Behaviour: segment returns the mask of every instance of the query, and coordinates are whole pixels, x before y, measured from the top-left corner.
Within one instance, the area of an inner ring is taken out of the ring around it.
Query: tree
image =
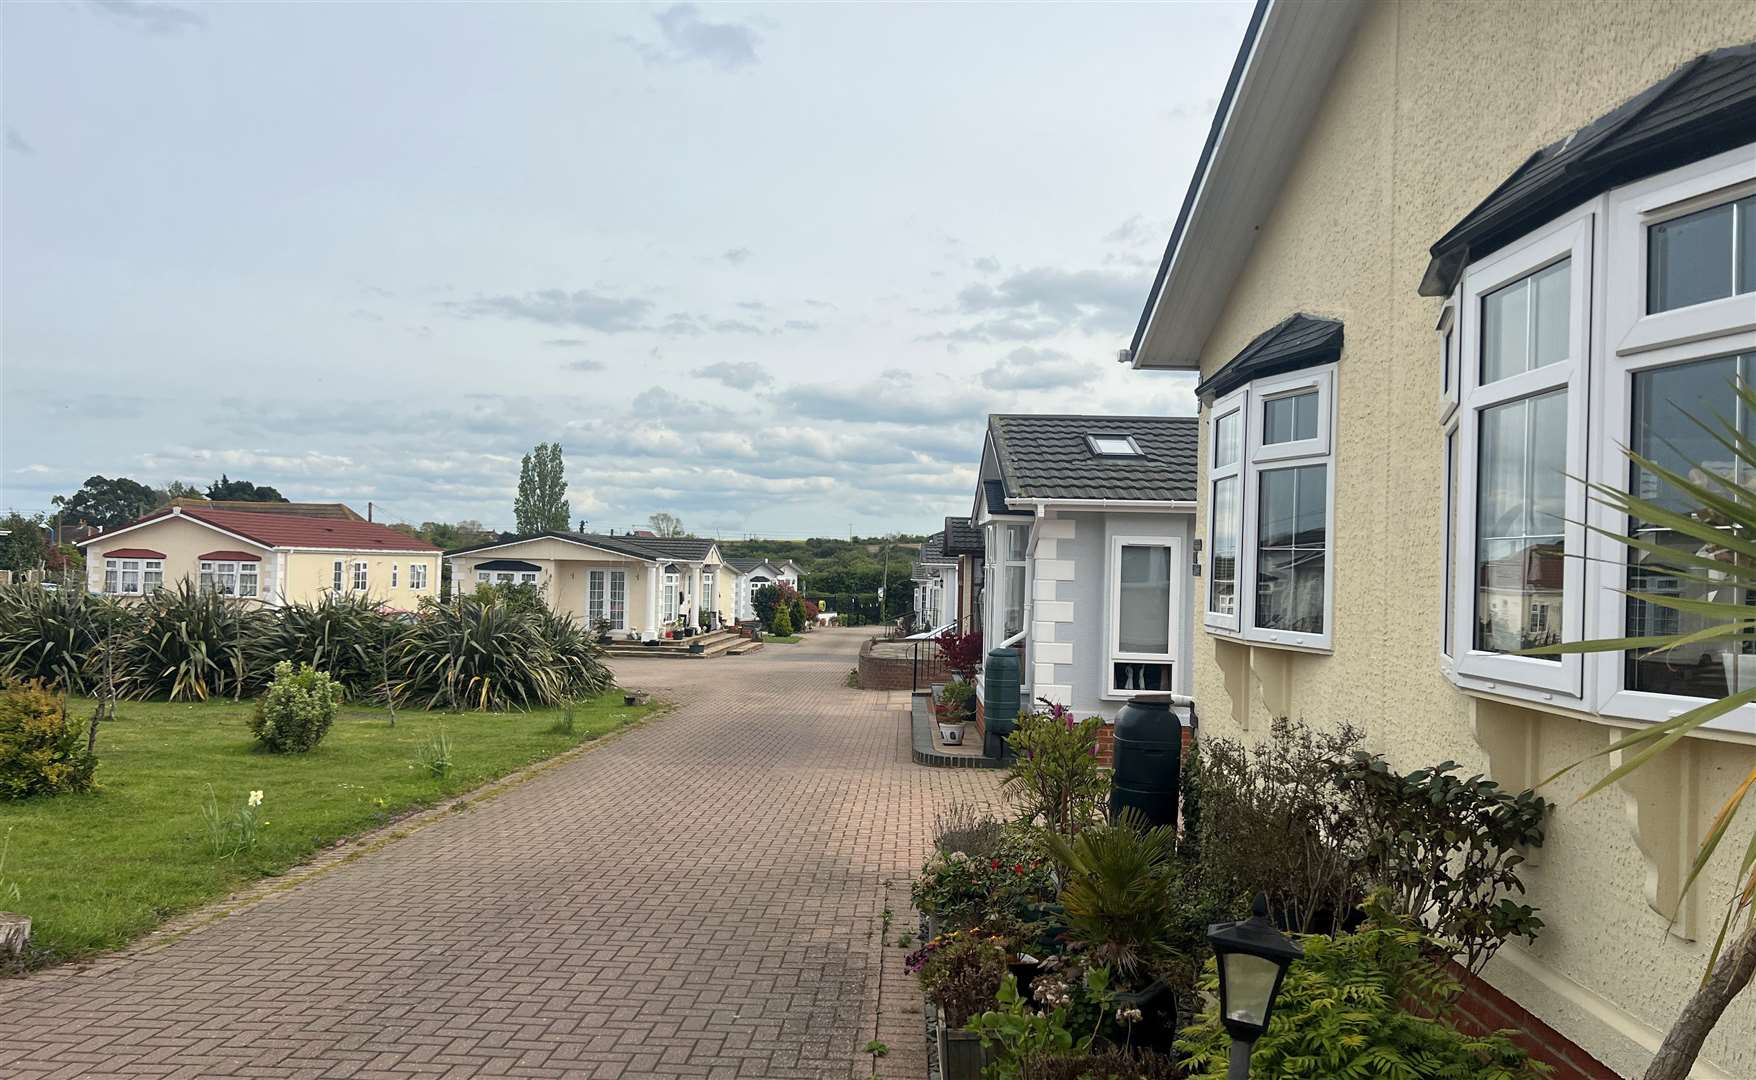
[[[7,534],[0,537],[0,568],[17,572],[37,569],[45,564],[50,556],[41,515],[24,515],[13,511],[0,520],[0,530]]]
[[[179,499],[188,500],[203,500],[207,497],[199,486],[178,480],[173,480],[167,484],[162,493],[166,503]]]
[[[1592,498],[1617,514],[1616,520],[1655,525],[1685,542],[1667,543],[1636,527],[1612,538],[1628,547],[1631,564],[1643,555],[1640,575],[1630,574],[1627,598],[1653,609],[1666,609],[1697,617],[1677,633],[1550,645],[1526,651],[1531,654],[1615,651],[1654,656],[1698,642],[1718,640],[1733,649],[1756,632],[1756,609],[1744,601],[1756,588],[1756,505],[1726,465],[1695,464],[1686,476],[1629,450],[1623,450],[1645,483],[1629,483],[1630,492],[1593,483]],[[1753,834],[1737,867],[1734,888],[1702,982],[1666,1036],[1643,1080],[1682,1080],[1689,1075],[1705,1040],[1732,1001],[1756,980],[1756,838]],[[1704,724],[1756,701],[1756,688],[1731,686],[1725,696],[1631,733],[1558,773],[1556,777],[1593,758],[1620,752],[1621,762],[1588,788],[1582,799],[1595,795],[1648,763]],[[1754,766],[1724,802],[1696,855],[1681,893],[1686,896],[1710,861],[1756,785]],[[1756,440],[1722,418],[1713,423],[1694,420],[1737,460],[1756,462]],[[1641,591],[1640,583],[1660,574],[1704,587],[1705,598]],[[1756,390],[1741,381],[1732,387],[1741,400],[1735,412],[1756,411]],[[1632,491],[1661,492],[1647,498]]]
[[[220,501],[288,502],[275,488],[263,485],[257,485],[244,480],[232,481],[222,472],[222,477],[209,486],[206,495],[209,500]]]
[[[549,531],[566,531],[570,524],[570,509],[567,499],[562,450],[558,442],[538,445],[522,459],[514,510],[517,533],[526,535]]]
[[[76,522],[107,528],[116,528],[130,523],[164,503],[163,494],[133,479],[119,477],[111,479],[95,474],[88,478],[80,489],[70,496],[55,496],[52,501],[60,509],[63,522]]]
[[[686,535],[682,521],[674,515],[667,512],[658,512],[649,516],[649,527],[656,536],[663,538],[681,537]]]

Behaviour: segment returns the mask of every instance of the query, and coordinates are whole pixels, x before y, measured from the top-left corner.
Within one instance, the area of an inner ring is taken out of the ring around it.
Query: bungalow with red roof
[[[397,610],[413,610],[422,598],[438,596],[441,552],[437,547],[383,525],[350,517],[254,512],[176,504],[145,516],[129,525],[92,536],[78,543],[87,556],[88,587],[91,592],[120,597],[141,596],[186,578],[204,589],[277,606],[296,601],[315,602],[327,596],[364,595]]]

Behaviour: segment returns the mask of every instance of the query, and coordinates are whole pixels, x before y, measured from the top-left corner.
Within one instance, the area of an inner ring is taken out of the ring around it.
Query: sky
[[[305,500],[373,502],[382,520],[475,520],[509,530],[520,457],[539,441],[563,444],[573,516],[595,531],[630,528],[665,510],[702,535],[794,537],[934,531],[944,516],[969,512],[987,413],[1194,414],[1191,374],[1134,371],[1114,361],[1131,336],[1249,14],[1249,4],[959,5],[185,4],[62,0],[0,7],[0,508],[37,512],[93,474],[205,484],[224,472]]]

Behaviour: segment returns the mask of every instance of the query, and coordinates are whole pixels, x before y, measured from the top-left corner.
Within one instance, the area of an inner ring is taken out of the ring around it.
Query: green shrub
[[[790,609],[790,620],[794,632],[803,632],[809,628],[811,624],[806,612],[805,607],[799,596],[796,593],[793,597]]]
[[[44,689],[40,683],[0,683],[0,798],[12,799],[90,790],[96,761],[86,750],[80,728],[66,719],[63,699]]]
[[[116,670],[120,698],[186,701],[252,694],[266,682],[271,668],[261,656],[258,643],[272,624],[272,616],[258,604],[202,591],[186,580],[144,597],[137,606],[137,616],[117,649]]]
[[[291,662],[283,660],[275,665],[273,681],[258,702],[249,723],[253,733],[264,746],[276,752],[306,752],[314,748],[329,730],[343,696],[342,688],[327,675],[306,664],[295,669]]]
[[[1076,721],[1072,713],[1059,705],[1048,703],[1048,711],[1023,716],[1006,741],[1016,756],[1001,788],[1017,808],[1023,821],[1039,821],[1050,831],[1069,837],[1103,817],[1110,789],[1109,774],[1097,760],[1097,739],[1104,722],[1098,716]]]
[[[916,909],[935,918],[941,932],[982,926],[995,931],[1012,930],[1037,919],[1041,907],[1054,901],[1055,885],[1050,864],[1028,846],[1028,837],[1022,832],[1008,832],[991,853],[977,859],[962,851],[940,851],[931,856],[911,886],[911,901]]]
[[[940,702],[953,715],[973,715],[975,704],[975,687],[968,682],[956,681],[945,685],[941,691]]]
[[[351,700],[382,698],[385,679],[383,656],[405,627],[378,602],[354,593],[327,597],[316,603],[292,603],[276,611],[253,648],[253,667],[268,669],[281,661],[306,664],[328,675]]]
[[[1458,984],[1425,956],[1426,938],[1407,924],[1393,921],[1339,937],[1308,936],[1301,940],[1306,955],[1288,970],[1267,1032],[1255,1043],[1251,1075],[1291,1078],[1323,1078],[1353,1076],[1420,1078],[1424,1080],[1530,1080],[1548,1072],[1502,1033],[1478,1037],[1462,1033],[1445,1018],[1444,1011],[1457,992]],[[1197,1080],[1218,1080],[1226,1076],[1230,1042],[1215,1006],[1210,1006],[1175,1044],[1187,1057],[1188,1076]],[[1211,960],[1201,980],[1205,990],[1217,994],[1217,978]]]
[[[1061,871],[1062,886],[1060,896],[1072,942],[1082,947],[1087,958],[1112,969],[1124,981],[1143,987],[1165,964],[1171,931],[1172,887],[1176,877],[1176,830],[1171,827],[1146,828],[1138,813],[1130,812],[1120,822],[1089,827],[1070,840],[1050,832],[1045,839]]]
[[[43,589],[34,584],[0,585],[0,676],[20,680],[41,680],[45,685],[77,693],[92,689],[92,668],[90,662],[110,625],[127,623],[130,615],[121,604],[90,594],[81,588]]]
[[[1048,1052],[1027,1057],[1017,1064],[1017,1080],[1178,1080],[1184,1075],[1175,1059],[1169,1055],[1146,1050],[1109,1046],[1092,1048],[1088,1053],[1064,1052]]]
[[[770,630],[773,635],[781,637],[789,636],[794,632],[790,615],[787,609],[779,608],[774,613]]]
[[[610,681],[599,650],[573,618],[522,608],[490,595],[485,599],[468,596],[448,605],[428,604],[392,648],[393,693],[425,708],[455,708],[488,711],[556,706],[606,690]]]

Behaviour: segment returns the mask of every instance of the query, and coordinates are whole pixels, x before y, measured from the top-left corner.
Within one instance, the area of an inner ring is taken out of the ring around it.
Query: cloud
[[[816,320],[790,319],[783,324],[785,329],[802,332],[813,332],[818,330],[822,327]]]
[[[993,285],[983,282],[968,285],[956,296],[959,311],[978,317],[977,321],[953,331],[927,336],[969,341],[1037,340],[1074,327],[1087,332],[1118,332],[1132,326],[1147,289],[1139,274],[1102,270],[1068,270],[1052,267],[1036,267],[1009,275]]]
[[[16,128],[9,125],[4,128],[4,137],[6,149],[10,151],[25,155],[35,155],[35,149]]]
[[[585,373],[601,371],[605,369],[604,361],[590,358],[579,358],[568,361],[563,365],[566,370]]]
[[[673,5],[653,15],[662,40],[654,42],[627,37],[622,38],[650,64],[679,64],[691,61],[701,61],[724,70],[733,70],[758,63],[756,48],[760,39],[751,26],[734,21],[717,22],[704,18],[696,5],[684,3]]]
[[[745,263],[752,257],[753,253],[748,247],[736,247],[723,252],[718,258],[734,266],[739,266]]]
[[[92,7],[124,25],[130,25],[146,33],[158,35],[172,34],[183,30],[203,28],[206,24],[205,14],[168,3],[153,3],[140,0],[88,0]]]
[[[984,273],[997,273],[1001,267],[998,259],[992,256],[983,256],[975,259],[971,262],[971,266],[978,271]]]
[[[354,308],[349,313],[349,317],[356,320],[376,323],[380,323],[384,322],[384,317],[377,313],[364,308]]]
[[[884,372],[878,379],[860,384],[846,382],[801,384],[782,389],[776,400],[782,411],[805,417],[826,420],[910,424],[967,421],[987,414],[985,403],[947,380],[919,378],[898,369]]]
[[[587,340],[578,338],[553,338],[544,340],[543,345],[558,348],[572,348],[587,345]]]
[[[718,333],[756,334],[762,333],[761,328],[747,321],[734,319],[720,319],[711,324],[711,328]]]
[[[980,374],[982,385],[995,390],[1041,390],[1070,388],[1088,385],[1096,376],[1096,372],[1088,365],[1076,364],[1068,354],[1060,350],[1028,347],[1016,348]]]
[[[545,325],[577,327],[608,333],[626,332],[645,329],[644,321],[652,306],[651,302],[637,297],[615,297],[602,295],[589,290],[568,291],[549,289],[520,295],[480,296],[466,302],[445,302],[441,306],[463,317],[495,316],[532,321]]]
[[[772,376],[759,364],[753,361],[737,362],[721,361],[694,370],[695,377],[714,380],[732,388],[748,388],[768,385],[773,381]]]

